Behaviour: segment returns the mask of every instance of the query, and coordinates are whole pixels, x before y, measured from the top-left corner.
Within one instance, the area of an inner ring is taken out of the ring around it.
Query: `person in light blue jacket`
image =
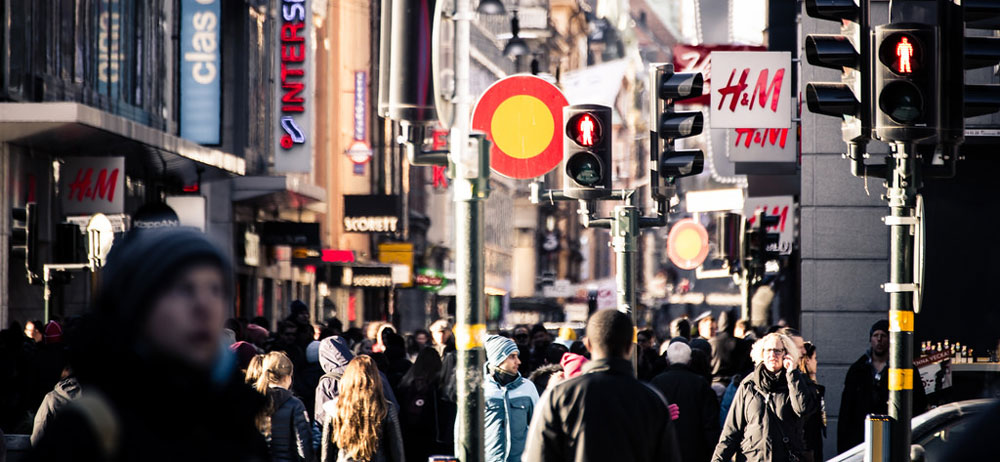
[[[485,461],[490,462],[519,462],[526,443],[528,428],[539,396],[534,385],[519,374],[518,369],[521,363],[517,345],[510,339],[492,334],[485,342],[487,361],[485,367],[484,391],[485,403]]]

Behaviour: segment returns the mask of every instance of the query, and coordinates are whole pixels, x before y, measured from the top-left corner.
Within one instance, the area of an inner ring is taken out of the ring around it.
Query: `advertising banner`
[[[180,136],[202,144],[216,145],[220,143],[221,93],[221,23],[221,0],[182,0],[181,6],[180,73]]]
[[[275,51],[276,60],[274,82],[274,105],[275,153],[274,157],[275,171],[283,173],[292,172],[309,172],[312,168],[312,153],[314,76],[313,51],[315,44],[308,42],[311,38],[312,16],[310,0],[281,0],[277,9]]]
[[[67,157],[60,168],[60,191],[62,211],[66,215],[87,215],[96,213],[113,214],[124,214],[125,174],[124,157]]]

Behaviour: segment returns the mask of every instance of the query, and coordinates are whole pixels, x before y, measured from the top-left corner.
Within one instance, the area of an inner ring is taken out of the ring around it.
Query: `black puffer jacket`
[[[727,416],[721,436],[712,458],[713,462],[729,461],[734,454],[741,454],[740,460],[751,462],[784,462],[792,460],[791,453],[800,458],[805,446],[803,439],[803,421],[820,407],[818,395],[806,378],[796,369],[779,371],[770,389],[764,385],[764,366],[760,363],[753,373],[741,382]]]
[[[283,388],[273,387],[268,390],[268,397],[272,400],[275,410],[271,417],[271,433],[269,443],[272,462],[279,462],[312,461],[313,451],[312,434],[308,417],[304,404],[288,390]]]
[[[596,462],[619,461],[642,462],[650,461],[665,462],[680,461],[677,439],[670,418],[667,401],[658,391],[636,379],[630,361],[618,358],[593,360],[586,365],[583,374],[556,385],[545,392],[538,403],[528,434],[528,438],[522,460],[528,462]]]

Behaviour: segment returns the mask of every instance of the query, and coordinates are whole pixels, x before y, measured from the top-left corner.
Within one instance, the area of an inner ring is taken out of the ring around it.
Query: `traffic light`
[[[746,266],[759,272],[758,274],[763,274],[763,269],[767,261],[776,260],[779,254],[780,233],[767,232],[771,228],[777,226],[780,222],[780,215],[769,215],[763,210],[756,210],[752,222],[747,224],[745,240],[745,252]]]
[[[672,64],[652,64],[649,70],[650,96],[650,139],[651,193],[654,199],[662,200],[667,199],[664,187],[671,184],[678,178],[700,174],[703,170],[704,156],[701,150],[674,150],[674,140],[694,136],[702,133],[704,123],[702,111],[674,111],[674,101],[701,96],[703,89],[703,78],[701,73],[675,73]]]
[[[806,85],[807,108],[812,112],[842,118],[842,134],[844,141],[853,146],[865,144],[871,135],[871,41],[869,25],[869,2],[865,0],[805,0],[806,14],[815,18],[842,22],[841,34],[809,34],[805,40],[805,50],[807,62],[813,65],[842,71],[841,82],[813,82]]]
[[[29,202],[23,207],[16,207],[12,209],[12,217],[14,221],[11,238],[12,254],[24,257],[26,273],[29,283],[36,280],[41,271],[38,250],[38,216],[36,212],[36,206],[35,202]]]
[[[939,75],[940,70],[938,32],[936,25],[912,23],[895,23],[875,27],[876,58],[875,87],[874,97],[876,102],[875,131],[878,138],[885,142],[900,141],[916,141],[937,135],[940,96]]]
[[[944,35],[963,37],[963,65],[955,67],[954,77],[950,79],[955,86],[949,88],[962,88],[964,99],[962,117],[970,117],[984,115],[1000,111],[1000,85],[964,84],[965,70],[969,70],[1000,65],[1000,38],[996,37],[996,29],[1000,28],[1000,3],[993,1],[966,1],[961,7],[960,21],[953,22],[958,30],[945,32]],[[967,36],[967,29],[980,29],[989,30],[989,36]]]
[[[610,107],[598,105],[574,105],[564,107],[563,114],[565,123],[563,144],[564,154],[563,172],[564,176],[564,194],[568,197],[579,199],[597,199],[609,196],[612,191],[611,169],[612,155],[612,119]]]

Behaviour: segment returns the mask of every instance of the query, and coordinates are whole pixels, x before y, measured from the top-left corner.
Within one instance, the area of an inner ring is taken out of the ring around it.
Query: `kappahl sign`
[[[311,138],[312,134],[312,99],[314,88],[312,54],[313,44],[309,43],[312,15],[309,0],[281,0],[277,11],[276,32],[278,39],[276,43],[275,94],[276,119],[274,123],[276,144],[275,149],[275,170],[281,172],[309,172],[312,166]]]
[[[99,213],[110,214],[119,214],[124,212],[125,178],[124,157],[70,157],[60,166],[60,192],[63,215],[78,215]]]

